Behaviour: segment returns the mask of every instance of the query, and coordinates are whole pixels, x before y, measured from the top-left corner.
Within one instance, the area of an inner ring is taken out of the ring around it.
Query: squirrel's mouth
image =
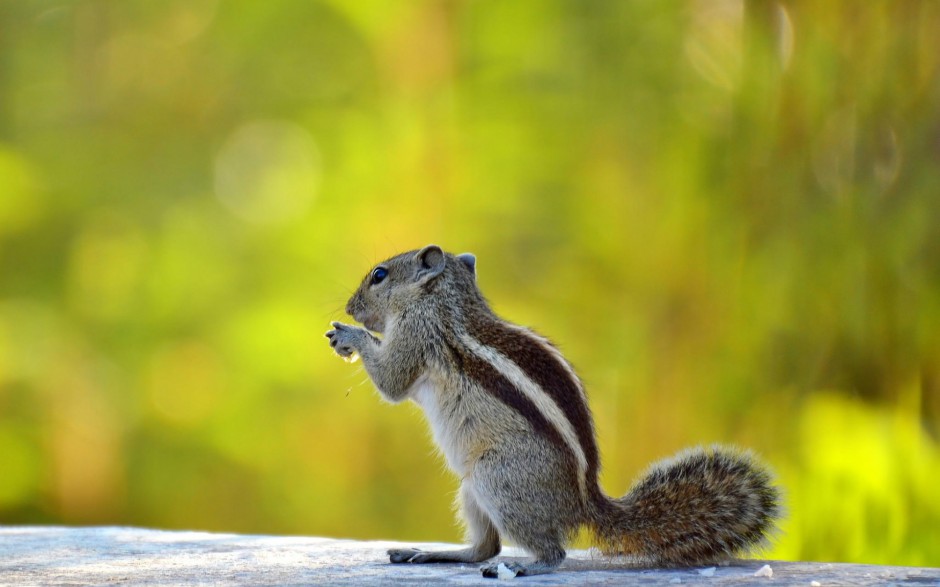
[[[380,317],[373,315],[363,317],[360,321],[366,329],[379,334],[383,333],[385,325],[383,320]]]

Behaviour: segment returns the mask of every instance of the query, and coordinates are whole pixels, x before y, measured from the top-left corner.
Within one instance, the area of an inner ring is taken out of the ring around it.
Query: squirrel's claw
[[[334,329],[326,332],[325,335],[329,340],[329,344],[340,357],[347,358],[351,357],[358,348],[353,340],[356,334],[355,328],[338,322],[331,322]]]

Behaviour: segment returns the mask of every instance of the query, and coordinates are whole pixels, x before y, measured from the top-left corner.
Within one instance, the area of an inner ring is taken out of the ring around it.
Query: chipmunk
[[[501,552],[501,539],[507,538],[535,557],[530,561],[506,565],[515,576],[550,573],[565,560],[567,543],[583,525],[590,528],[604,553],[632,555],[651,565],[692,566],[719,561],[764,544],[780,512],[780,496],[769,475],[749,454],[722,447],[692,449],[652,466],[623,498],[607,497],[598,484],[600,461],[592,417],[581,381],[556,347],[535,332],[503,320],[492,311],[476,283],[476,258],[471,254],[453,255],[431,245],[390,258],[371,269],[347,304],[346,311],[365,328],[334,322],[326,335],[332,348],[343,358],[357,354],[382,397],[395,404],[410,398],[422,407],[434,437],[449,466],[461,480],[459,499],[470,545],[459,550],[427,551],[406,548],[388,550],[391,563],[485,562]],[[485,577],[497,577],[498,562],[480,567]]]

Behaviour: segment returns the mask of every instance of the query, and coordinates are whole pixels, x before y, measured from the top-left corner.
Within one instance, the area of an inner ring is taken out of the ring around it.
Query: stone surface
[[[385,550],[403,543],[367,542],[305,537],[262,536],[190,532],[173,532],[121,527],[76,528],[56,527],[0,527],[0,585],[308,585],[317,584],[340,585],[504,585],[506,580],[482,579],[475,565],[389,565]],[[559,573],[508,580],[529,585],[757,585],[762,586],[819,585],[940,585],[940,569],[752,560],[743,560],[715,568],[671,570],[655,570],[632,567],[628,562],[604,557],[590,551],[573,551]],[[754,576],[765,564],[771,566],[772,576]],[[506,550],[508,560],[522,553],[513,549]],[[439,545],[417,543],[416,548],[432,548]]]

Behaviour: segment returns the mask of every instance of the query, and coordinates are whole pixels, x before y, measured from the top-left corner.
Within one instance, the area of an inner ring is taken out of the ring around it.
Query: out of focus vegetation
[[[620,495],[646,463],[688,445],[718,441],[753,447],[776,470],[787,493],[789,515],[770,557],[940,565],[940,13],[936,1],[786,2],[726,0],[514,1],[6,0],[0,3],[0,522],[11,523],[121,524],[396,539],[458,540],[449,505],[456,485],[436,459],[418,409],[381,405],[362,371],[333,357],[322,334],[373,261],[431,242],[479,255],[480,284],[499,312],[556,339],[586,379],[598,423],[607,491]]]

